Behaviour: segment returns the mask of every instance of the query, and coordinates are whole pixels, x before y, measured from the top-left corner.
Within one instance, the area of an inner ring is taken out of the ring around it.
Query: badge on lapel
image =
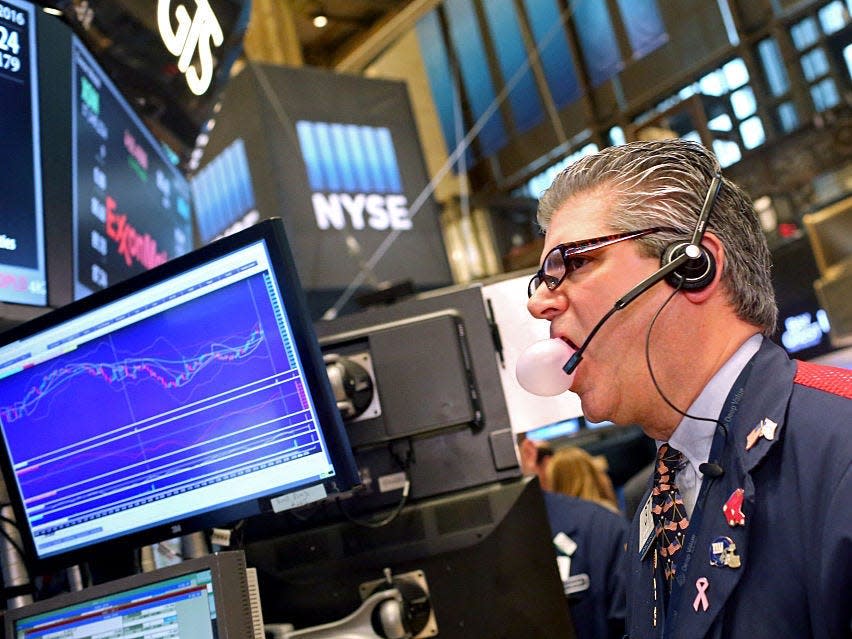
[[[744,500],[744,490],[741,488],[736,488],[725,503],[722,508],[727,524],[732,527],[745,524],[745,517],[742,511],[742,507]]]
[[[770,441],[775,438],[775,434],[778,424],[767,417],[764,417],[746,437],[746,450],[750,450],[757,442],[762,437]]]
[[[718,567],[740,568],[741,564],[741,558],[737,553],[736,543],[731,538],[724,536],[720,536],[713,540],[710,546],[710,565]]]

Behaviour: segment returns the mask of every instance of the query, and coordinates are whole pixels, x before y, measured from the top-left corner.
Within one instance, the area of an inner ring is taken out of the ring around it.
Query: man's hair
[[[553,216],[571,196],[581,193],[600,196],[613,204],[605,222],[615,233],[658,226],[675,228],[676,232],[662,232],[638,239],[643,255],[659,257],[671,242],[691,237],[712,179],[720,170],[715,156],[702,145],[684,140],[637,142],[608,148],[580,159],[564,169],[541,195],[538,208],[538,222],[545,231]],[[771,278],[771,256],[749,195],[725,177],[709,217],[708,229],[719,238],[725,249],[725,266],[721,281],[739,318],[761,328],[764,335],[771,336],[776,327],[777,310]]]

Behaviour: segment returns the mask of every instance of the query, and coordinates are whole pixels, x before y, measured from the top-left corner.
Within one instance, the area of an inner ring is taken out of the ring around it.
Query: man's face
[[[639,297],[628,307],[615,313],[592,340],[576,370],[571,390],[579,395],[585,417],[594,422],[608,420],[621,424],[640,423],[643,409],[648,410],[646,401],[651,384],[644,357],[644,343],[651,317],[671,289],[660,285]],[[612,307],[615,301],[659,267],[658,259],[640,256],[638,243],[630,240],[576,256],[576,261],[562,283],[553,292],[541,284],[527,303],[531,315],[550,321],[550,335],[567,341],[574,349],[581,345],[596,324]],[[585,240],[615,233],[604,222],[613,204],[603,191],[574,194],[554,215],[546,235],[542,257],[559,244]]]

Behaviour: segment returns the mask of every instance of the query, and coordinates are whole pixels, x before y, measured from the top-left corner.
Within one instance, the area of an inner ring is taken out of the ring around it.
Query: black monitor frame
[[[12,463],[4,418],[0,415],[2,442],[0,446],[0,464],[21,535],[27,563],[31,570],[41,574],[50,569],[87,560],[91,553],[134,548],[149,543],[216,526],[220,526],[265,512],[279,511],[333,494],[347,491],[359,484],[358,473],[340,414],[337,408],[319,346],[309,315],[282,221],[275,217],[217,241],[134,277],[16,327],[0,336],[0,362],[8,362],[16,347],[24,356],[28,354],[20,342],[63,324],[127,299],[135,294],[259,242],[264,242],[292,334],[292,344],[300,356],[305,382],[312,396],[320,433],[335,471],[333,475],[317,481],[311,486],[297,486],[290,490],[283,488],[254,495],[242,502],[223,505],[212,510],[153,524],[148,522],[139,529],[97,542],[82,542],[79,547],[37,553],[36,539],[24,502],[24,496]],[[37,364],[38,355],[30,355],[29,361],[24,357],[20,365]],[[2,397],[3,381],[0,377],[0,405],[9,403],[10,397]],[[64,427],[73,427],[73,416]],[[289,490],[296,491],[290,499]]]
[[[220,639],[249,637],[253,625],[252,590],[247,577],[247,569],[244,554],[238,551],[229,551],[204,556],[152,571],[133,575],[77,591],[64,594],[6,611],[5,616],[5,637],[11,639],[19,637],[18,626],[29,627],[36,625],[64,622],[73,623],[75,615],[92,615],[96,608],[105,618],[115,616],[130,595],[141,607],[157,596],[153,590],[161,589],[172,593],[180,587],[174,580],[190,580],[183,588],[199,589],[201,584],[192,581],[196,575],[209,585],[214,600],[215,620],[211,619],[211,625]]]

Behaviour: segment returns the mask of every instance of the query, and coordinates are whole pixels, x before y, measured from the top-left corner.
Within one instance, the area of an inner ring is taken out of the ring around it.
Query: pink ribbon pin
[[[706,595],[706,592],[709,586],[709,580],[705,577],[701,577],[696,580],[697,595],[693,603],[693,609],[697,612],[700,606],[703,611],[707,611],[709,607],[709,602]]]

